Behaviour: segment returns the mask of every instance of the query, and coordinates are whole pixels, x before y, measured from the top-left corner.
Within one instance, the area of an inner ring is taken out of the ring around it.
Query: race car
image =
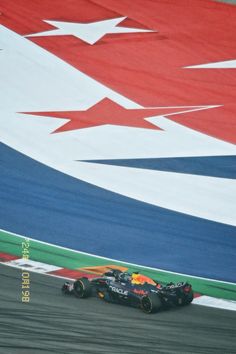
[[[193,292],[191,284],[184,282],[180,282],[176,284],[171,283],[164,285],[138,272],[129,273],[116,270],[111,270],[101,275],[102,276],[91,279],[84,277],[78,279],[73,283],[65,282],[62,287],[62,292],[65,294],[73,294],[79,298],[87,298],[91,296],[96,296],[103,300],[114,303],[127,305],[139,308],[144,312],[148,314],[158,312],[159,310],[173,306],[181,306],[190,304],[193,299]]]

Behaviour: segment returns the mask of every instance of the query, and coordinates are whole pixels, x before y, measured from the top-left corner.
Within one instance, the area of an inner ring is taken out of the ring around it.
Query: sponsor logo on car
[[[110,290],[113,292],[118,293],[118,294],[127,296],[128,295],[128,291],[127,290],[123,290],[123,289],[112,286],[109,286]]]

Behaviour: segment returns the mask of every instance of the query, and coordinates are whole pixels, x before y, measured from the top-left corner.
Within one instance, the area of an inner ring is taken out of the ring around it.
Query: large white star
[[[125,33],[148,32],[155,32],[151,30],[123,27],[115,27],[120,23],[127,17],[121,17],[113,19],[100,21],[89,23],[77,23],[57,21],[52,21],[45,20],[43,21],[57,28],[57,29],[37,33],[28,35],[25,37],[51,36],[72,35],[83,40],[84,41],[92,45],[102,38],[104,35],[114,33]]]

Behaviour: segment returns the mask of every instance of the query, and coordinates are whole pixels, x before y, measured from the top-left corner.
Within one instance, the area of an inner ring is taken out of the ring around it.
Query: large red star
[[[68,119],[68,121],[53,132],[55,133],[62,132],[97,126],[108,124],[115,125],[161,130],[157,126],[144,119],[145,118],[156,116],[162,116],[177,113],[183,113],[187,111],[201,109],[201,107],[159,107],[153,108],[131,109],[126,109],[109,99],[106,98],[85,111],[67,111],[45,112],[23,112],[23,113],[32,115],[52,117],[53,118]]]

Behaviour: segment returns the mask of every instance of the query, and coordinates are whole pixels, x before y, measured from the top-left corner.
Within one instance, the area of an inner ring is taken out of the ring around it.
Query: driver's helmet
[[[131,281],[131,275],[129,273],[123,272],[124,273],[120,273],[119,276],[119,281],[122,282],[126,283]]]

